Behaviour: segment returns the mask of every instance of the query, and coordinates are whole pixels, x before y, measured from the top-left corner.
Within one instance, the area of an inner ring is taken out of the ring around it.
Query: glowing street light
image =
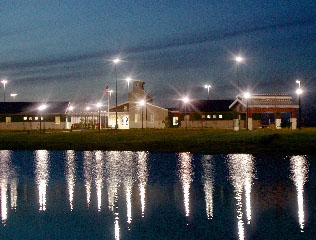
[[[117,64],[118,64],[122,61],[118,58],[116,58],[113,60],[112,61],[115,67],[115,71],[116,83],[116,90],[115,88],[116,94],[116,120],[115,129],[118,129],[118,120],[117,105]]]
[[[40,134],[42,132],[42,128],[41,124],[42,120],[42,114],[44,110],[48,107],[46,104],[43,104],[39,106],[38,109],[40,112]],[[44,133],[45,131],[45,120],[44,122]]]
[[[184,118],[186,125],[185,129],[187,130],[187,120],[186,116],[187,112],[187,104],[189,103],[190,99],[188,97],[184,97],[183,99],[182,97],[182,100],[185,106]]]
[[[211,87],[211,85],[205,85],[204,88],[207,89],[208,93],[208,101],[209,99],[209,90]]]
[[[297,83],[299,87],[296,91],[297,96],[298,94],[299,108],[299,122],[298,120],[299,126],[300,131],[301,129],[301,121],[302,117],[301,106],[301,95],[303,94],[303,90],[301,88],[301,82],[300,80],[296,80],[296,84]]]
[[[146,104],[146,101],[145,100],[141,100],[139,103],[140,107],[141,105],[142,112],[141,110],[142,116],[142,130],[143,128],[143,109]]]
[[[248,99],[251,98],[251,94],[249,92],[245,92],[244,94],[244,98],[245,98],[247,103],[246,112],[246,130],[249,130],[248,119]]]
[[[68,109],[69,111],[73,111],[74,110],[74,106],[69,106]]]
[[[4,85],[3,86],[4,100],[5,103],[5,87],[8,81],[4,79],[0,82]]]
[[[18,94],[16,93],[11,93],[10,96],[13,97],[13,98],[15,102],[15,99]]]
[[[243,62],[244,60],[244,58],[240,56],[236,56],[235,59],[236,62],[239,63]]]
[[[89,111],[90,109],[89,105],[88,107],[87,105],[86,110]]]

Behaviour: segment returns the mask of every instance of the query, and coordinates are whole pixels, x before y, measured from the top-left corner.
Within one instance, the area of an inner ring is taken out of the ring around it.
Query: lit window
[[[202,119],[205,119],[205,115],[202,115]]]
[[[6,123],[11,123],[11,117],[6,117]]]
[[[177,126],[178,124],[178,117],[173,117],[173,126]]]
[[[32,117],[29,117],[29,120],[32,120]]]
[[[38,117],[35,117],[35,120],[38,120]]]
[[[210,119],[211,119],[211,115],[207,115],[207,118]]]
[[[41,116],[41,120],[44,120],[43,116],[42,118]]]
[[[23,117],[23,120],[27,120],[27,117]]]
[[[213,118],[216,119],[216,115],[213,115]]]
[[[149,122],[154,122],[154,115],[152,114],[150,114]]]
[[[55,124],[60,124],[60,116],[55,116]]]
[[[135,114],[135,123],[140,122],[140,114]]]
[[[219,118],[222,119],[224,117],[221,115],[219,115]]]

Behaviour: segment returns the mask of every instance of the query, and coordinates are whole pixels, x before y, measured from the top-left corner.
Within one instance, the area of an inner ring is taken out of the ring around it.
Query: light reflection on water
[[[159,182],[164,180],[161,176],[154,186],[151,178],[154,173],[149,168],[152,155],[147,152],[86,151],[81,154],[74,151],[65,151],[62,166],[64,170],[66,183],[64,200],[65,204],[65,215],[71,211],[77,214],[85,208],[90,215],[96,214],[110,220],[110,225],[106,224],[102,227],[110,229],[111,235],[110,239],[126,239],[125,233],[135,234],[135,226],[155,221],[154,213],[160,212],[164,214],[164,207],[177,202],[171,194],[167,199],[159,194],[159,189],[164,188]],[[190,221],[199,221],[195,224],[205,224],[201,219],[195,220],[198,210],[202,209],[203,217],[210,224],[214,224],[223,217],[221,211],[216,211],[221,203],[215,200],[219,193],[218,188],[226,181],[234,189],[225,190],[228,194],[233,196],[235,216],[230,214],[229,218],[237,228],[234,232],[237,239],[250,239],[249,229],[256,226],[258,210],[252,213],[253,208],[252,204],[256,204],[254,195],[258,194],[253,186],[257,183],[255,164],[255,157],[249,154],[211,155],[196,155],[189,153],[173,154],[171,159],[177,167],[177,173],[169,171],[165,177],[173,173],[175,182],[169,183],[175,189],[177,183],[181,183],[181,217],[186,221],[190,216]],[[17,169],[12,163],[11,157],[15,155],[10,151],[0,151],[0,180],[1,220],[4,225],[9,225],[13,210],[18,214],[26,200],[18,197],[20,178]],[[55,187],[54,172],[50,172],[51,162],[55,164],[54,153],[43,150],[34,151],[36,194],[35,206],[39,206],[39,211],[44,211],[54,209],[54,194],[50,194]],[[301,231],[306,230],[306,216],[304,212],[304,185],[308,178],[309,164],[305,156],[292,156],[290,160],[290,177],[295,184],[297,197],[298,220]],[[220,177],[219,182],[215,176],[219,170],[219,165],[230,173]],[[200,165],[201,175],[197,174],[196,165]],[[201,182],[200,189],[196,188],[195,182]],[[205,205],[198,206],[196,204],[204,201]],[[172,223],[179,224],[179,231],[181,228],[180,221]],[[204,229],[212,229],[210,225]],[[170,211],[180,211],[175,208]],[[160,157],[158,161],[165,161]],[[203,196],[199,202],[199,196]],[[82,197],[82,205],[79,204]],[[167,215],[172,219],[173,215]],[[33,159],[28,159],[31,163]],[[79,196],[82,191],[83,196]]]
[[[304,229],[304,185],[307,179],[308,175],[308,164],[306,159],[305,156],[294,156],[290,158],[291,168],[291,179],[293,180],[296,187],[297,193],[298,214],[299,223],[302,233]]]
[[[238,230],[238,235],[240,240],[245,239],[245,233],[243,217],[243,191],[245,191],[246,199],[246,206],[247,220],[250,225],[251,219],[251,191],[252,183],[254,176],[254,161],[252,155],[246,154],[229,154],[228,157],[228,164],[230,177],[232,184],[234,188],[236,203],[237,220]]]
[[[192,177],[193,173],[192,166],[192,155],[189,153],[180,153],[179,156],[179,176],[182,186],[183,193],[184,197],[183,197],[185,212],[185,216],[189,218],[190,212],[190,190],[191,184],[193,180]]]
[[[205,155],[202,159],[203,173],[202,179],[205,196],[206,212],[208,220],[213,218],[213,202],[214,182],[214,165],[213,156],[209,155]]]
[[[49,152],[45,150],[39,150],[35,151],[35,174],[36,182],[38,186],[39,208],[40,211],[45,211],[46,209],[46,195],[47,187],[49,179]]]

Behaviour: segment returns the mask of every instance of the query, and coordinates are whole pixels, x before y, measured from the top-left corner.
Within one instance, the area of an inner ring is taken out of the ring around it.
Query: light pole
[[[236,69],[237,79],[237,83],[238,95],[240,92],[240,88],[239,73],[239,63],[240,65],[243,61],[244,63],[244,58],[241,56],[236,56],[234,60],[235,60],[236,64]]]
[[[11,97],[13,97],[15,103],[15,99],[18,94],[16,93],[11,93],[11,95],[10,93]]]
[[[298,95],[299,107],[299,122],[298,120],[299,126],[299,130],[301,130],[301,126],[302,120],[301,122],[302,117],[301,106],[301,97],[300,97],[303,92],[303,90],[301,88],[301,82],[300,80],[296,80],[296,84],[297,83],[299,87],[296,91],[297,95]]]
[[[115,91],[116,95],[116,120],[115,129],[118,129],[118,120],[117,105],[117,64],[118,64],[122,61],[118,58],[114,59],[113,61],[115,68],[116,85]]]
[[[244,93],[244,97],[246,100],[246,130],[249,130],[248,121],[248,100],[251,96],[249,92],[245,92],[247,93]]]
[[[74,110],[74,106],[70,105],[67,109],[67,116],[69,111],[70,112],[71,112]],[[70,121],[71,127],[70,125],[71,128],[71,132],[72,130],[72,126],[71,122],[72,114],[70,113]]]
[[[184,104],[185,108],[184,116],[185,122],[186,123],[185,130],[187,130],[187,121],[186,117],[187,109],[187,105],[189,102],[190,101],[188,97],[184,97],[182,100]]]
[[[130,82],[133,80],[129,77],[128,76],[125,80],[127,81],[128,87],[128,91],[129,93],[129,88]]]
[[[142,131],[143,129],[143,121],[144,123],[143,118],[143,109],[146,103],[145,100],[141,100],[139,103],[139,105],[140,105],[142,109],[141,108],[142,120]],[[147,122],[146,125],[147,127]]]
[[[0,82],[3,84],[3,89],[4,97],[3,95],[4,99],[3,97],[5,103],[5,87],[8,81],[4,79]]]
[[[100,109],[102,105],[101,103],[97,103],[96,105],[98,109],[98,117],[99,121],[98,119],[99,124],[97,125],[99,125],[98,129],[100,134],[101,128],[101,120]]]
[[[204,86],[206,90],[207,88],[208,94],[208,101],[209,99],[209,90],[211,87],[211,85],[206,85]]]
[[[41,127],[42,119],[42,115],[43,111],[47,108],[47,105],[45,104],[43,104],[39,106],[38,109],[40,112],[40,134],[42,131],[42,125]],[[45,131],[45,126],[44,128],[44,133]],[[45,120],[44,123],[45,125]]]
[[[113,90],[108,90],[108,128],[109,126],[109,121],[110,113],[109,115],[110,105],[110,101]]]

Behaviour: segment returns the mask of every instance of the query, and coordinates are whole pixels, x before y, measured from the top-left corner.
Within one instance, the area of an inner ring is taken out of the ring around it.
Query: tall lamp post
[[[116,84],[115,90],[116,96],[116,120],[115,129],[118,129],[118,119],[117,104],[117,64],[118,64],[122,61],[118,58],[117,58],[113,60],[112,60],[114,64],[115,68],[115,72]]]
[[[3,84],[3,92],[4,94],[3,97],[5,103],[5,87],[8,81],[4,79],[0,82]]]
[[[211,85],[206,85],[204,86],[206,90],[207,88],[208,94],[208,101],[209,99],[209,90],[211,87]]]
[[[47,108],[47,105],[45,104],[43,104],[39,106],[38,109],[40,112],[40,134],[42,131],[42,123],[41,125],[42,121],[42,115],[43,111]],[[45,129],[45,127],[43,128]],[[43,131],[45,132],[45,130]],[[45,122],[44,123],[45,125]]]
[[[251,96],[252,95],[248,92],[246,92],[245,94],[244,92],[244,97],[246,100],[246,130],[249,130],[248,119],[248,100]]]
[[[16,93],[11,93],[10,96],[13,97],[15,103],[15,99],[18,94]]]
[[[142,131],[144,127],[143,126],[144,121],[143,112],[144,107],[146,103],[145,100],[141,100],[139,103],[139,105],[140,105],[142,109],[141,108],[142,120]],[[147,127],[147,124],[146,125]]]
[[[237,83],[238,95],[240,92],[240,88],[239,73],[239,63],[240,65],[243,61],[244,63],[244,58],[241,56],[236,56],[234,60],[235,60],[236,64],[236,69],[237,79]]]
[[[109,126],[109,121],[110,113],[109,115],[110,106],[110,102],[111,96],[113,92],[113,90],[108,90],[108,128]]]
[[[182,100],[184,104],[185,108],[184,118],[185,120],[186,125],[185,128],[187,131],[187,121],[186,117],[187,109],[187,105],[189,102],[190,101],[188,97],[184,97]]]
[[[301,104],[301,97],[300,97],[303,92],[303,90],[301,88],[301,82],[300,80],[296,80],[296,84],[297,83],[299,87],[296,91],[297,95],[298,95],[299,107],[299,128],[301,131],[301,126],[302,122],[301,119],[302,119]]]
[[[101,120],[100,109],[102,105],[101,103],[97,103],[96,105],[98,109],[98,124],[99,122],[98,126],[99,124],[98,128],[99,134],[101,131]]]

